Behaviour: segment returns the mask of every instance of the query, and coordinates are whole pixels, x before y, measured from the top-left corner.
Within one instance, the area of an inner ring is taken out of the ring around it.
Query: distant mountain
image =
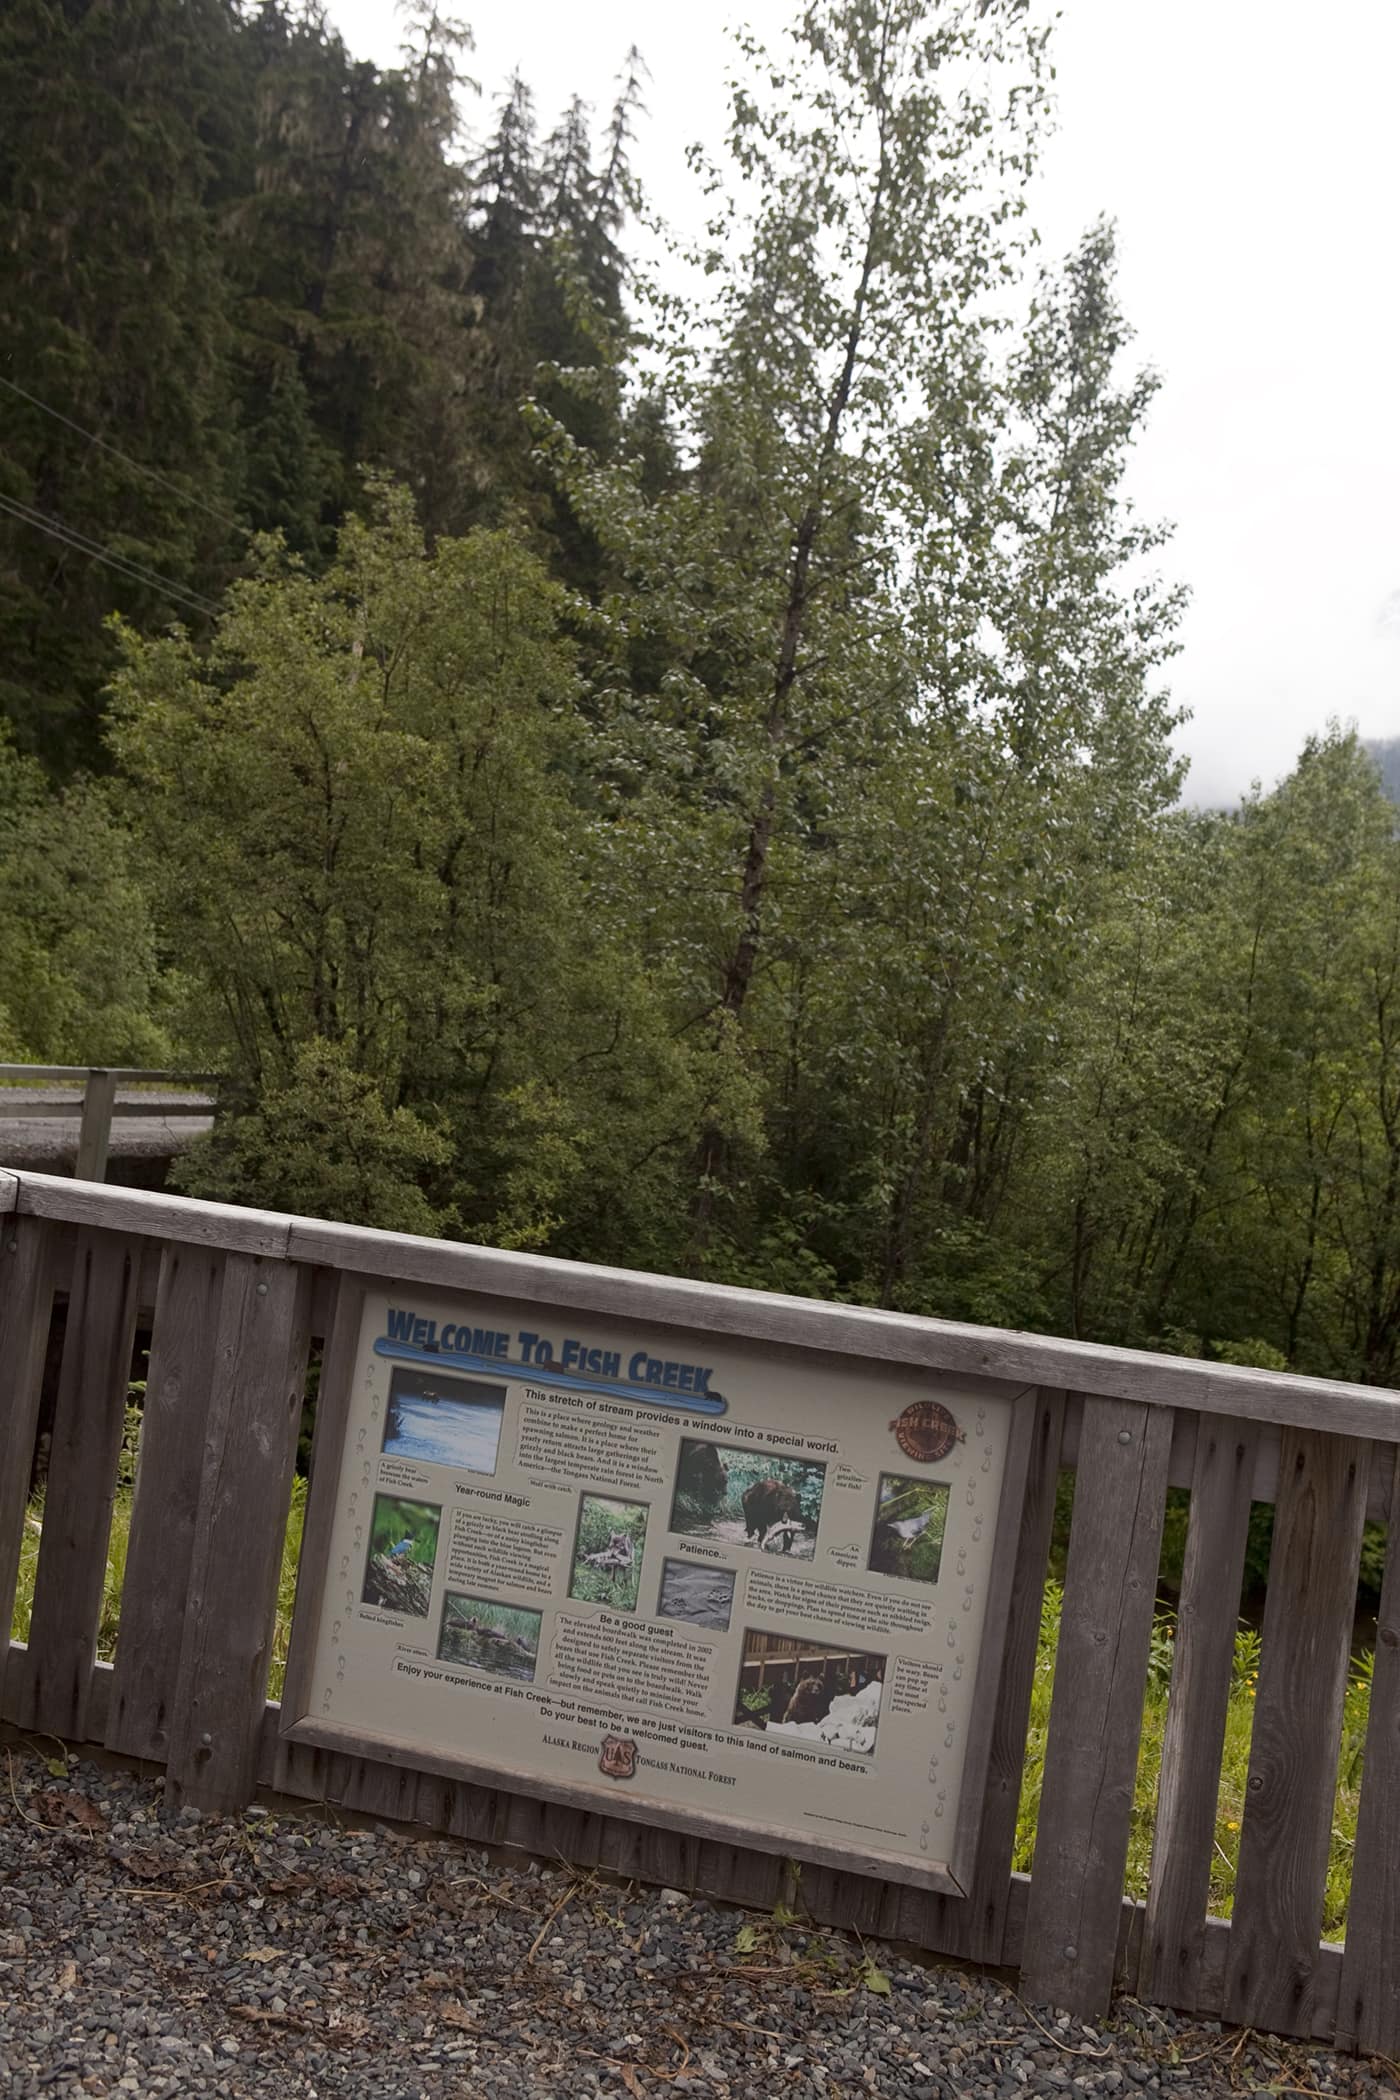
[[[1400,806],[1400,737],[1385,739],[1363,739],[1363,746],[1378,766],[1386,794],[1391,801]]]

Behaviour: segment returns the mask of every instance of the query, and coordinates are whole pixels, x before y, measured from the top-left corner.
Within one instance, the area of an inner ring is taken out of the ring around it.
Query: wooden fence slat
[[[612,1872],[692,1893],[699,1886],[703,1842],[686,1833],[654,1830],[640,1824],[623,1823],[620,1819],[610,1818],[605,1821],[599,1863]]]
[[[311,1680],[329,1570],[329,1546],[337,1508],[342,1447],[351,1406],[365,1290],[363,1280],[345,1273],[336,1278],[316,1403],[311,1459],[311,1474],[298,1571],[287,1667],[281,1702],[283,1721],[289,1727],[308,1712]]]
[[[1369,1456],[1365,1442],[1316,1430],[1289,1429],[1284,1436],[1230,1944],[1225,2015],[1237,2023],[1306,2036],[1312,2033],[1319,1939],[1337,1779],[1337,1761],[1354,1613]]]
[[[105,1585],[110,1528],[131,1371],[139,1297],[141,1243],[120,1234],[85,1229],[79,1236],[73,1263],[27,1661],[8,1717],[27,1729],[81,1742],[87,1735],[89,1698]]]
[[[167,1760],[166,1799],[169,1809],[187,1805],[228,1814],[244,1807],[254,1792],[277,1592],[309,1350],[310,1273],[290,1264],[237,1253],[228,1257],[220,1305],[181,1654]]]
[[[145,1759],[165,1758],[185,1616],[225,1256],[219,1251],[173,1245],[164,1249],[157,1294],[106,1744],[114,1752]]]
[[[1022,1974],[1024,1993],[1087,2018],[1107,2010],[1113,1986],[1173,1423],[1171,1409],[1086,1397]]]
[[[974,1870],[966,1898],[960,1899],[900,1888],[897,1936],[932,1951],[992,1965],[1001,1964],[1029,1719],[1057,1489],[1067,1396],[1059,1390],[1042,1389],[1038,1394],[987,1775],[983,1817]]]
[[[1400,1449],[1392,1452],[1391,1512],[1378,1626],[1345,1948],[1342,1963],[1336,2043],[1339,2048],[1400,2057]]]
[[[1259,1430],[1254,1423],[1200,1416],[1191,1486],[1191,1499],[1161,1771],[1139,1990],[1141,1997],[1188,2011],[1197,2009],[1221,1768]]]
[[[4,1687],[17,1574],[20,1563],[35,1442],[45,1349],[49,1332],[53,1291],[50,1240],[53,1229],[36,1219],[8,1215],[0,1219],[0,1637],[0,1714],[7,1712]]]

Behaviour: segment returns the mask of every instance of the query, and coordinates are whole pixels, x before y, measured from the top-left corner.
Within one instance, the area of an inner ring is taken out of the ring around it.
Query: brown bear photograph
[[[867,1756],[875,1749],[887,1662],[885,1654],[751,1628],[745,1630],[733,1725]]]
[[[688,1437],[681,1442],[670,1522],[671,1533],[803,1560],[813,1559],[826,1471],[823,1463],[728,1447]]]

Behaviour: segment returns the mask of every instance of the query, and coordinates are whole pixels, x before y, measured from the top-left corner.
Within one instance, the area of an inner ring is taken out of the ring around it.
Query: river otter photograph
[[[705,1563],[694,1563],[666,1557],[663,1561],[657,1615],[721,1632],[728,1631],[732,1611],[736,1577],[735,1571]]]
[[[425,1619],[428,1615],[441,1516],[440,1506],[377,1494],[374,1502],[362,1598],[364,1604]]]
[[[745,1630],[733,1726],[803,1740],[856,1755],[869,1755],[875,1747],[887,1660],[883,1654],[750,1628]]]
[[[868,1563],[871,1572],[929,1584],[938,1581],[950,1496],[950,1484],[894,1474],[880,1476],[874,1525]]]
[[[586,1493],[580,1497],[579,1515],[568,1595],[573,1599],[630,1612],[636,1609],[650,1506]]]
[[[386,1406],[382,1449],[385,1456],[490,1475],[495,1473],[506,1398],[506,1387],[452,1376],[427,1367],[397,1367],[393,1372]]]
[[[521,1682],[533,1682],[537,1664],[542,1616],[538,1611],[449,1591],[444,1602],[437,1652],[440,1660]]]
[[[688,1437],[681,1441],[670,1521],[671,1533],[810,1561],[814,1555],[826,1470],[822,1463],[723,1446]]]

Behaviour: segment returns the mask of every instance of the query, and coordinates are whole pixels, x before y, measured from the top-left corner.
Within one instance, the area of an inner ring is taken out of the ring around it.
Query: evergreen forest
[[[1184,602],[1163,527],[1133,510],[1124,479],[1158,382],[1136,359],[1106,220],[1060,258],[1037,245],[1027,198],[1053,115],[1052,11],[1015,0],[799,0],[780,48],[739,42],[729,136],[693,158],[705,230],[687,245],[659,228],[633,171],[647,93],[643,57],[620,51],[613,106],[539,110],[523,78],[472,95],[469,32],[413,0],[395,68],[356,60],[317,5],[265,0],[7,0],[0,31],[0,1060],[182,1067],[224,1074],[217,1130],[177,1162],[172,1185],[201,1196],[790,1292],[1389,1384],[1400,1356],[1400,840],[1375,757],[1338,726],[1308,743],[1289,776],[1225,812],[1184,808],[1168,672]]]

